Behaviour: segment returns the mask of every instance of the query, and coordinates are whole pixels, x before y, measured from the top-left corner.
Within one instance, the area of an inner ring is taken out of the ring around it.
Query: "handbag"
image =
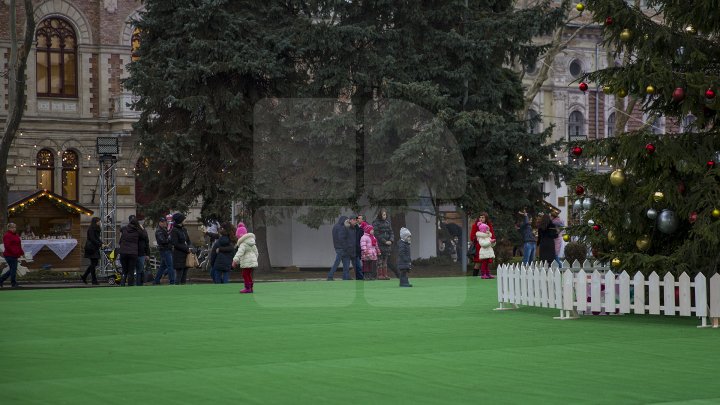
[[[467,252],[467,256],[471,258],[475,256],[477,252],[476,249],[476,247],[474,243],[471,243],[468,248]]]
[[[200,267],[199,262],[196,255],[194,253],[190,252],[186,255],[185,266],[187,268],[196,268]]]

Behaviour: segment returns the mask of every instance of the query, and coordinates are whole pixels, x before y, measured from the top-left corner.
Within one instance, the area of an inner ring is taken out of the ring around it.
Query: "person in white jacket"
[[[252,233],[247,233],[238,239],[236,246],[237,247],[237,251],[233,259],[233,268],[239,267],[241,269],[245,288],[239,292],[241,293],[253,293],[253,282],[252,275],[254,268],[258,267],[258,248],[257,250],[255,235]]]

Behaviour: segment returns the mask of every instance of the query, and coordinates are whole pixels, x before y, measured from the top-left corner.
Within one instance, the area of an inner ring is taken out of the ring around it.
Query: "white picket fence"
[[[632,278],[624,271],[617,275],[607,267],[587,260],[582,266],[577,261],[571,265],[565,261],[561,270],[555,262],[549,268],[540,262],[525,265],[519,264],[499,266],[497,272],[497,282],[499,309],[513,309],[504,306],[509,303],[515,308],[521,305],[560,309],[560,316],[555,319],[576,319],[579,313],[636,314],[696,316],[701,318],[701,327],[708,326],[708,318],[712,318],[713,327],[718,327],[718,317],[720,317],[720,273],[711,277],[708,290],[705,276],[699,273],[693,281],[685,272],[676,280],[672,274],[666,273],[662,280],[655,271],[646,279],[639,272]],[[676,301],[676,289],[679,293]]]

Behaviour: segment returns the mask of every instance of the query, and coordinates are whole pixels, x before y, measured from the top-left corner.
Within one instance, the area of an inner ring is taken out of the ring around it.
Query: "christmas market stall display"
[[[83,255],[83,247],[81,243],[81,215],[91,216],[93,211],[44,189],[35,191],[11,191],[8,195],[8,207],[9,221],[17,224],[18,231],[21,235],[23,249],[27,258],[33,260],[25,265],[31,270],[76,270],[80,268]]]

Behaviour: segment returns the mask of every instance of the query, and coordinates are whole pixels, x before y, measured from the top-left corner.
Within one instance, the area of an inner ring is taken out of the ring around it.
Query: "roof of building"
[[[69,200],[48,190],[41,190],[24,190],[10,191],[8,194],[8,209],[11,214],[18,209],[24,209],[27,205],[31,205],[41,198],[46,198],[62,206],[72,212],[87,215],[92,215],[93,211],[75,202]]]

